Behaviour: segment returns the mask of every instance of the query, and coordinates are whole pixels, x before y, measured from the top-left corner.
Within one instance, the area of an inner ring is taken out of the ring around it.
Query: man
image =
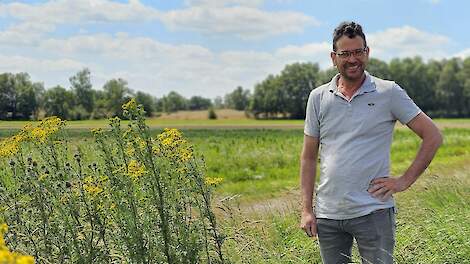
[[[365,71],[369,55],[369,49],[361,26],[353,22],[343,22],[335,29],[333,37],[333,50],[330,56],[339,73],[328,83],[313,90],[310,94],[307,105],[300,173],[302,198],[301,228],[311,237],[318,236],[322,261],[327,264],[348,263],[351,259],[351,249],[354,238],[357,242],[359,251],[363,263],[393,263],[393,250],[395,242],[395,203],[392,195],[405,190],[411,186],[429,165],[442,141],[442,136],[432,120],[416,106],[403,89],[393,82],[376,78]],[[406,125],[422,139],[421,146],[413,162],[401,177],[389,177],[390,161],[390,149],[393,131],[396,120]],[[312,204],[318,154],[320,159],[320,178],[316,193],[314,210]]]

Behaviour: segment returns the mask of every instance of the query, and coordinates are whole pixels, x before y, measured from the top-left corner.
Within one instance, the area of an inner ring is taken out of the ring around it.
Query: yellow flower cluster
[[[1,226],[0,224],[0,263],[3,264],[34,264],[34,258],[31,256],[26,256],[18,254],[19,253],[10,252],[4,241],[4,234],[7,232],[8,228],[6,224],[2,224]]]
[[[163,146],[167,148],[176,148],[180,145],[186,143],[186,141],[183,137],[181,132],[177,129],[173,129],[165,128],[163,132],[157,136]]]
[[[16,135],[15,136],[8,138],[5,139],[0,142],[0,157],[9,157],[14,155],[18,152],[20,147],[20,143],[24,140],[22,135]]]
[[[131,111],[137,109],[137,103],[135,99],[136,98],[132,98],[131,100],[126,103],[122,105],[122,109],[124,110]]]
[[[128,175],[135,181],[137,181],[140,177],[146,173],[146,169],[144,165],[140,164],[137,160],[131,160],[128,165]]]
[[[163,151],[167,153],[170,157],[174,158],[177,157],[180,161],[184,162],[188,162],[193,156],[193,152],[192,148],[185,138],[184,140],[182,133],[177,129],[173,129],[165,128],[163,132],[157,136],[160,143]],[[161,149],[153,147],[154,153],[158,155],[160,153]]]
[[[205,179],[205,183],[208,185],[216,186],[216,185],[220,184],[223,180],[223,178],[217,177],[211,178],[213,177],[206,177]]]
[[[41,121],[37,127],[33,127],[29,126],[22,130],[26,132],[30,131],[29,132],[29,135],[31,140],[36,141],[43,143],[47,140],[46,139],[60,130],[66,125],[66,122],[57,117],[53,116],[54,117],[48,117]]]
[[[82,181],[84,182],[83,187],[87,194],[91,196],[96,196],[102,193],[103,192],[103,188],[97,183],[94,181],[92,177],[88,176]]]
[[[21,142],[28,141],[44,143],[46,139],[60,130],[65,126],[65,122],[59,118],[55,117],[48,117],[40,122],[37,126],[33,126],[31,123],[26,125],[19,133],[11,137],[5,139],[0,142],[0,157],[9,157],[14,155],[19,152]]]

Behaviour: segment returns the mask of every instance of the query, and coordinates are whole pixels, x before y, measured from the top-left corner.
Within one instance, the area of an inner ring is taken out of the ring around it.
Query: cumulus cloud
[[[284,59],[289,62],[301,61],[308,62],[317,62],[321,67],[326,68],[332,65],[331,60],[329,55],[332,48],[330,43],[324,42],[319,43],[311,43],[299,46],[291,45],[286,46],[281,48],[276,51],[277,56]]]
[[[305,27],[320,24],[317,20],[301,13],[293,12],[268,12],[255,8],[243,6],[224,7],[200,6],[195,6],[189,8],[170,11],[162,14],[161,19],[165,25],[174,30],[182,30],[193,31],[209,35],[214,34],[234,35],[244,39],[256,39],[276,35],[288,33],[301,33]]]
[[[453,57],[459,57],[463,59],[468,58],[466,57],[470,57],[470,49],[467,49],[463,50],[453,55]]]
[[[61,85],[68,88],[68,78],[85,67],[90,67],[90,65],[86,65],[79,61],[70,59],[41,59],[23,56],[14,55],[0,54],[0,61],[3,61],[0,65],[0,72],[9,72],[14,73],[25,72],[29,74],[34,82],[46,82],[46,88],[52,86]]]
[[[101,0],[79,0],[73,1],[57,0],[38,4],[22,4],[18,3],[0,4],[0,17],[14,17],[14,22],[0,32],[0,61],[0,72],[28,72],[36,80],[44,81],[47,88],[59,84],[69,87],[68,78],[84,67],[90,68],[96,89],[112,78],[124,78],[132,89],[144,91],[160,96],[174,89],[185,96],[200,95],[210,97],[226,94],[239,85],[249,89],[269,75],[279,73],[286,64],[297,62],[318,62],[323,69],[332,65],[329,56],[331,42],[316,42],[284,46],[264,51],[246,50],[212,50],[201,45],[191,44],[170,44],[151,37],[133,36],[128,33],[97,33],[88,23],[109,23],[159,21],[173,30],[193,31],[211,36],[234,36],[245,39],[255,39],[288,33],[302,32],[309,25],[319,25],[314,18],[300,13],[263,11],[263,0],[187,0],[181,10],[160,11],[134,0],[124,3]],[[385,60],[392,58],[418,55],[427,58],[446,55],[446,47],[452,43],[447,37],[430,33],[408,26],[368,34],[368,42],[372,50],[372,56]],[[79,27],[79,33],[64,37],[52,34],[60,27],[72,25]],[[470,50],[459,53],[463,56],[470,55]]]
[[[17,21],[0,33],[0,44],[21,44],[19,45],[33,44],[49,33],[54,32],[58,25],[81,25],[95,23],[99,23],[149,21],[158,20],[160,13],[158,10],[145,6],[137,0],[132,0],[127,3],[119,3],[106,0],[76,0],[72,1],[64,0],[57,0],[39,4],[11,3],[0,4],[0,17],[14,18]]]
[[[204,6],[215,7],[236,6],[247,6],[256,7],[261,5],[264,1],[265,0],[186,0],[185,3],[188,6]]]
[[[58,84],[68,87],[68,78],[83,67],[89,67],[96,87],[100,87],[108,80],[112,78],[123,78],[127,80],[131,88],[148,92],[158,96],[165,94],[172,90],[176,90],[186,96],[196,95],[212,96],[226,94],[239,85],[248,88],[252,88],[254,84],[261,81],[269,74],[276,74],[280,72],[285,64],[300,61],[318,61],[321,55],[321,50],[326,48],[326,43],[301,46],[288,46],[271,52],[253,51],[225,51],[215,52],[198,45],[172,45],[149,38],[142,37],[138,38],[119,33],[114,35],[108,34],[81,35],[63,39],[50,39],[42,41],[36,49],[38,54],[48,53],[51,57],[69,59],[47,60],[4,57],[0,58],[11,63],[3,65],[3,71],[24,71],[32,73],[46,82],[46,88]],[[58,83],[49,81],[60,74],[64,78]]]
[[[56,1],[50,1],[39,4],[34,4],[16,3],[0,4],[0,16],[8,16],[16,18],[23,21],[33,21],[37,23],[57,24],[64,23],[78,23],[107,22],[139,21],[156,19],[160,15],[158,11],[142,4],[137,0],[132,0],[127,3],[120,3],[107,0],[76,0],[72,1],[64,0],[58,0]]]
[[[54,25],[65,24],[86,24],[95,23],[160,21],[167,27],[173,30],[193,31],[209,35],[217,35],[221,34],[239,37],[246,39],[259,38],[288,33],[301,33],[305,27],[319,25],[318,21],[313,18],[302,13],[294,12],[270,12],[257,8],[264,1],[260,0],[187,0],[187,8],[172,10],[164,12],[143,4],[137,0],[131,0],[127,3],[120,3],[107,0],[58,0],[37,4],[14,3],[0,4],[0,17],[13,17],[21,22],[44,27],[44,30],[37,31],[37,34],[52,32]]]
[[[383,59],[388,60],[394,57],[403,57],[420,56],[424,58],[441,58],[448,55],[446,51],[448,46],[451,44],[451,40],[446,36],[435,34],[420,30],[410,26],[402,26],[404,27],[392,28],[386,29],[386,30],[368,35],[368,44],[371,48],[371,56]]]

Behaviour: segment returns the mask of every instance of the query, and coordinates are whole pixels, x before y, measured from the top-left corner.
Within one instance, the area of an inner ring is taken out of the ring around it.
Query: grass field
[[[222,177],[224,182],[216,188],[217,200],[215,204],[223,232],[227,235],[224,246],[226,252],[234,263],[320,263],[317,241],[306,237],[298,227],[299,219],[298,166],[303,134],[301,127],[304,122],[287,120],[259,121],[247,119],[205,120],[166,120],[152,119],[147,123],[157,133],[163,127],[180,127],[193,145],[196,151],[205,157],[208,177]],[[396,196],[398,206],[396,259],[397,263],[470,263],[470,119],[451,120],[436,120],[446,139],[430,167],[412,188]],[[400,175],[410,163],[419,145],[419,139],[409,131],[400,127],[395,132],[391,158],[393,175]],[[69,121],[69,134],[76,144],[85,146],[90,151],[91,134],[83,128],[107,126],[105,121]],[[21,122],[0,122],[0,136],[6,136],[25,124]],[[359,261],[356,252],[355,261]]]

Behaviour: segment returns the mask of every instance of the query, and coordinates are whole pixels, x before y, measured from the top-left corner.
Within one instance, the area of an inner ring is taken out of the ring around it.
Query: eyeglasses
[[[349,51],[333,52],[335,54],[339,57],[343,59],[349,58],[351,55],[355,57],[356,58],[363,56],[366,52],[367,51],[367,47],[363,48],[350,51]]]

